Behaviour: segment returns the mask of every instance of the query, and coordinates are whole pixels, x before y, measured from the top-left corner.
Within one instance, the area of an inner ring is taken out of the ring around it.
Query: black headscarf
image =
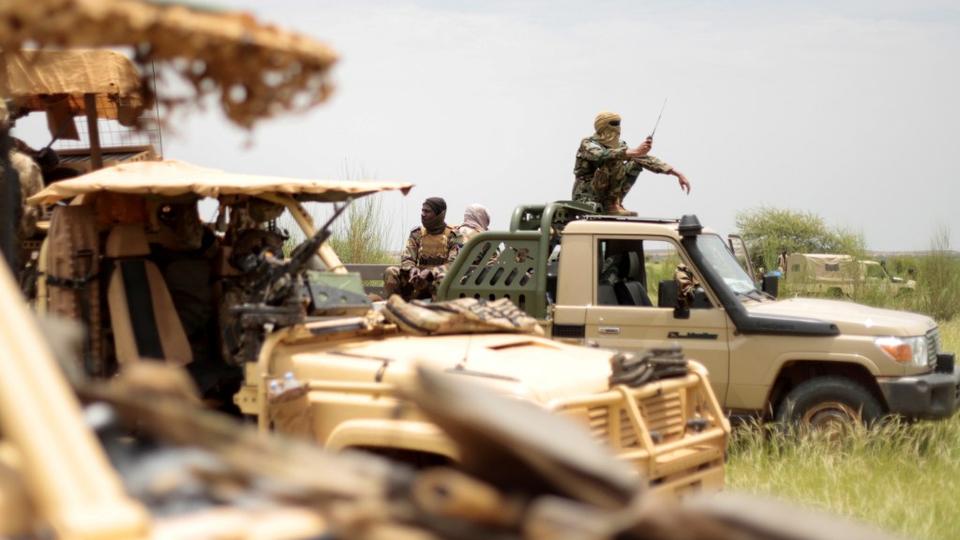
[[[436,217],[428,222],[424,221],[422,224],[430,234],[438,234],[442,232],[446,226],[445,221],[445,214],[447,206],[445,200],[439,197],[432,197],[425,200],[424,204],[433,210]]]

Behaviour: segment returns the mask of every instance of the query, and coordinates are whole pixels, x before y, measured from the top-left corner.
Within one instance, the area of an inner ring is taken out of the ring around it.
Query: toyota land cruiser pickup
[[[937,322],[925,315],[875,308],[844,301],[798,298],[778,300],[756,288],[753,279],[740,267],[727,241],[701,225],[695,215],[672,220],[598,215],[586,206],[571,202],[558,202],[546,205],[521,206],[514,212],[509,232],[482,232],[466,244],[437,291],[439,299],[508,297],[529,314],[539,319],[548,336],[562,341],[635,352],[675,341],[707,368],[715,393],[729,413],[819,425],[849,418],[868,422],[888,413],[911,418],[946,418],[957,410],[960,373],[954,365],[954,354],[942,352]],[[685,280],[691,285],[682,298]]]

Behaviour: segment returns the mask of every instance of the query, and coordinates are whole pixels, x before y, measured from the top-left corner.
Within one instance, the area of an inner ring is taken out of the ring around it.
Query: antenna
[[[654,127],[649,136],[649,138],[653,138],[654,135],[656,131],[660,121],[667,102],[667,98],[665,96],[665,98],[659,113]]]

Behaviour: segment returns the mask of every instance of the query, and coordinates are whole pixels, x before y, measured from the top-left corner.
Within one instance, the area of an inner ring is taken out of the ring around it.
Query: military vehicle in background
[[[363,449],[424,464],[457,461],[462,457],[448,438],[396,393],[419,364],[485,384],[504,394],[577,419],[660,491],[677,495],[722,487],[724,454],[729,427],[701,366],[668,351],[658,357],[627,357],[608,351],[561,344],[533,335],[497,332],[498,328],[469,325],[446,331],[457,335],[433,336],[405,333],[395,321],[370,308],[359,274],[348,274],[326,239],[330,227],[317,228],[301,203],[341,201],[385,190],[409,190],[410,184],[383,182],[328,182],[231,174],[172,161],[154,161],[119,165],[51,185],[30,200],[36,204],[73,203],[55,207],[41,265],[39,309],[86,322],[90,327],[82,368],[92,376],[108,376],[147,357],[187,367],[211,406],[256,417],[261,429],[301,435],[332,449]],[[292,250],[275,221],[285,210],[291,214],[307,240]],[[200,223],[198,205],[202,197],[218,198],[217,218],[210,224]]]
[[[547,335],[557,340],[634,352],[680,342],[689,356],[707,367],[715,394],[730,413],[820,425],[854,419],[871,421],[888,412],[912,418],[947,418],[957,409],[960,372],[954,365],[954,354],[942,352],[937,324],[930,317],[831,300],[794,298],[779,301],[756,289],[753,278],[742,269],[725,239],[703,227],[694,215],[678,219],[648,219],[598,215],[588,206],[563,201],[546,205],[520,206],[514,211],[509,231],[487,231],[468,241],[437,291],[440,301],[461,298],[508,298],[540,321]]]
[[[831,254],[794,253],[787,256],[787,266],[784,270],[784,282],[791,294],[804,295],[821,295],[840,297],[849,297],[862,288],[874,289],[891,296],[913,292],[916,287],[915,281],[889,275],[883,265],[873,260],[856,259],[850,255]]]

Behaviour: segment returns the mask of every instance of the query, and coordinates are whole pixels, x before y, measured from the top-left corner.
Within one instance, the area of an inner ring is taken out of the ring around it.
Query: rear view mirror
[[[762,290],[766,293],[775,298],[778,296],[779,288],[779,283],[780,277],[775,275],[768,275],[763,277],[762,284]]]

